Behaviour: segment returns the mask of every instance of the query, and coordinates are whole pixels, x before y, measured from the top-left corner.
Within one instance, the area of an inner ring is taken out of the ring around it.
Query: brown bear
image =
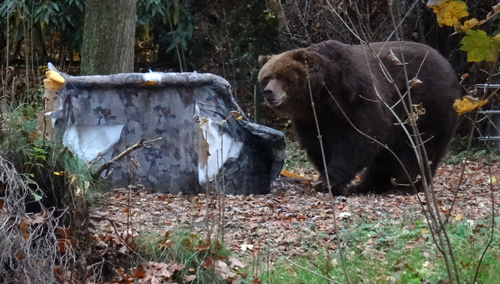
[[[398,186],[412,185],[419,191],[423,182],[430,183],[453,135],[458,121],[458,116],[453,107],[454,100],[462,97],[462,90],[455,72],[447,61],[435,50],[425,45],[404,41],[372,43],[359,45],[348,45],[331,40],[300,49],[291,50],[277,55],[259,57],[260,70],[258,78],[265,101],[279,113],[290,118],[301,145],[320,174],[318,190],[327,190],[326,177],[327,173],[333,194],[337,195],[358,192],[383,192]],[[345,187],[362,171],[362,180],[358,185]],[[326,173],[318,137],[317,124],[320,131],[325,157]],[[416,129],[412,129],[409,117],[415,120]],[[316,122],[312,105],[316,113]]]

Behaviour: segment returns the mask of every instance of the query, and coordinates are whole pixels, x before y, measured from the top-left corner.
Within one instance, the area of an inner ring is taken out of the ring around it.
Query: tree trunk
[[[84,21],[83,41],[81,55],[81,75],[98,75],[130,72],[134,72],[134,52],[136,21],[136,0],[87,0]]]

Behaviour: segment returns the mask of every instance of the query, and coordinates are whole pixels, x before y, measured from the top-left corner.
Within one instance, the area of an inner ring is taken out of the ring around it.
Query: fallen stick
[[[96,180],[98,179],[103,171],[109,168],[124,157],[129,154],[133,151],[155,142],[163,138],[161,137],[160,137],[153,140],[147,141],[143,138],[137,143],[130,147],[109,161],[100,166],[92,176],[93,179]]]

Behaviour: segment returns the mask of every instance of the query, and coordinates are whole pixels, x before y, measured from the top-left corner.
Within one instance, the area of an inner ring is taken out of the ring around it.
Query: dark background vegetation
[[[272,0],[210,1],[174,0],[169,1],[139,0],[137,4],[137,27],[135,51],[135,72],[156,71],[193,71],[214,73],[227,79],[233,87],[236,100],[252,117],[256,89],[257,57],[262,54],[276,53],[293,48],[302,47],[325,40],[334,39],[347,43],[355,44],[360,42],[331,10],[332,6],[348,24],[366,41],[379,41],[398,38],[424,43],[438,49],[452,64],[458,76],[468,72],[471,76],[463,83],[467,86],[486,81],[489,75],[479,69],[495,73],[493,64],[471,64],[466,62],[466,54],[458,50],[461,34],[453,34],[453,28],[439,27],[431,10],[426,7],[424,1],[392,1],[392,7],[387,0],[329,1],[286,0],[276,1]],[[43,69],[39,67],[51,62],[64,72],[79,75],[80,54],[85,6],[85,0],[26,1],[4,1],[0,6],[0,61],[2,85],[17,89],[18,93],[8,93],[16,99],[27,89],[20,85],[27,84],[37,89]],[[496,1],[492,0],[467,1],[471,17],[484,18]],[[500,24],[498,18],[480,27],[491,35],[497,34]],[[394,25],[404,18],[403,24],[396,30]],[[269,119],[274,117],[269,115],[263,117]]]

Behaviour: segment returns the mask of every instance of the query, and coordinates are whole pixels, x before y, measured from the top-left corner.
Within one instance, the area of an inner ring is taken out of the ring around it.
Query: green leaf
[[[49,24],[50,19],[49,17],[51,13],[51,10],[47,9],[47,10],[44,16],[44,22],[48,24]]]
[[[32,193],[33,196],[35,201],[40,201],[42,198],[43,197],[35,193]]]
[[[467,52],[467,62],[478,62],[485,61],[494,62],[498,60],[500,47],[500,42],[488,36],[485,31],[481,30],[468,30],[463,38],[462,37],[460,50]]]
[[[53,9],[57,11],[59,11],[59,7],[56,3],[52,2],[51,4],[52,8]]]

